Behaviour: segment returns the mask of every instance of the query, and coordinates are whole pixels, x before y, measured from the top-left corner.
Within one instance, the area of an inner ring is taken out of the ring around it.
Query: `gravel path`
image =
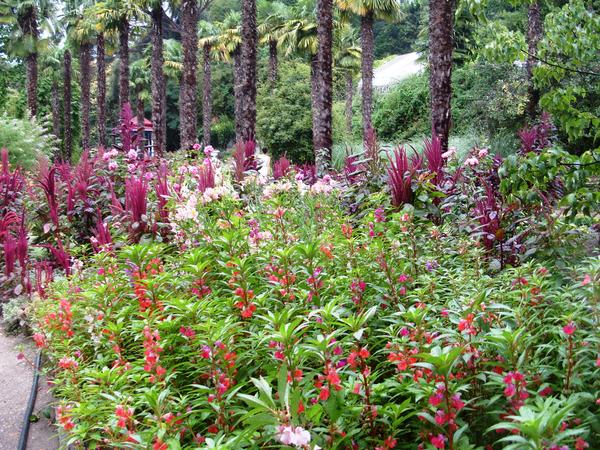
[[[373,87],[376,89],[384,90],[389,87],[394,85],[410,76],[418,73],[424,69],[424,64],[417,60],[420,56],[417,52],[400,55],[385,63],[374,70]]]
[[[23,421],[23,417],[30,393],[33,376],[33,367],[25,360],[19,361],[17,357],[23,351],[27,359],[33,363],[35,355],[35,350],[30,341],[22,337],[8,336],[0,327],[0,450],[16,450]],[[31,424],[27,450],[54,450],[59,448],[58,439],[54,428],[43,414],[42,410],[46,409],[51,401],[45,378],[40,376],[38,395],[33,414],[40,419],[36,422]]]

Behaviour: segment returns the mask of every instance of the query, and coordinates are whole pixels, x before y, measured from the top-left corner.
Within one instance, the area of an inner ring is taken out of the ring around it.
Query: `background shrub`
[[[295,162],[304,162],[313,160],[312,141],[312,128],[310,70],[308,65],[298,62],[291,62],[280,65],[279,79],[275,86],[265,83],[259,87],[257,99],[257,132],[258,138],[263,148],[276,158],[283,154]]]
[[[55,137],[48,130],[45,122],[40,123],[34,118],[28,118],[22,119],[12,118],[5,114],[0,115],[0,148],[7,148],[9,151],[9,160],[13,165],[21,167],[25,169],[31,169],[35,164],[38,158],[43,155],[50,156],[56,151],[56,146]]]

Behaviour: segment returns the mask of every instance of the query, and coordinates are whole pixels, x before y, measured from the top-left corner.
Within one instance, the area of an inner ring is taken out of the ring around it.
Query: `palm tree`
[[[242,134],[240,106],[241,102],[240,88],[241,70],[241,55],[240,51],[241,43],[241,37],[239,24],[241,20],[241,15],[237,12],[230,12],[221,23],[217,25],[218,30],[217,41],[217,50],[220,54],[222,59],[226,61],[232,60],[233,64],[234,96],[234,113],[236,141],[242,140]]]
[[[152,21],[151,34],[152,51],[151,64],[151,75],[152,107],[153,137],[154,149],[157,155],[162,156],[166,148],[166,82],[164,68],[164,39],[163,20],[164,12],[161,0],[152,0],[150,4],[151,8],[150,16]]]
[[[218,31],[215,26],[208,22],[202,21],[199,26],[200,39],[199,44],[202,49],[203,57],[203,100],[202,102],[203,142],[205,146],[210,145],[211,141],[212,107],[212,61],[215,55],[218,57],[219,51],[215,47],[218,43]]]
[[[443,151],[447,151],[451,121],[451,83],[453,40],[453,23],[455,4],[455,0],[429,0],[429,50],[431,110],[432,132],[440,139]]]
[[[259,6],[259,12],[261,13],[260,24],[258,28],[260,37],[260,43],[268,45],[269,52],[268,79],[270,83],[275,83],[277,79],[278,65],[278,39],[285,24],[289,17],[290,10],[285,3],[277,1],[273,2],[263,1]]]
[[[361,20],[361,30],[362,64],[361,68],[362,76],[362,104],[363,126],[363,137],[366,136],[366,131],[372,127],[372,87],[374,52],[374,39],[373,28],[375,19],[388,20],[399,20],[401,16],[401,0],[337,0],[339,6],[342,11],[349,12],[359,15]]]
[[[240,115],[241,137],[243,141],[250,141],[255,139],[256,131],[256,104],[257,52],[258,34],[256,0],[242,0],[242,9],[240,61]]]
[[[196,77],[197,63],[197,55],[198,43],[197,28],[199,17],[199,10],[197,0],[182,0],[180,13],[181,23],[181,36],[183,51],[183,71],[180,88],[179,106],[180,112],[181,148],[188,150],[197,142],[197,118],[196,97],[197,75]]]
[[[147,58],[141,58],[132,63],[130,67],[131,87],[135,93],[136,105],[135,109],[138,128],[138,141],[140,146],[143,146],[144,139],[145,103],[150,97],[149,89],[148,89],[151,83],[149,74],[150,74],[149,68],[150,64]]]
[[[332,128],[332,117],[333,83],[332,68],[333,58],[332,54],[333,44],[333,0],[317,0],[316,16],[318,21],[317,30],[318,47],[317,52],[317,65],[316,84],[314,88],[315,98],[313,113],[313,145],[315,152],[315,159],[319,170],[323,172],[329,168],[331,161],[331,153],[333,145]]]
[[[541,12],[540,2],[535,0],[530,3],[528,10],[528,23],[527,36],[528,48],[527,69],[528,91],[528,95],[527,114],[530,121],[534,121],[537,116],[537,112],[540,94],[536,88],[533,79],[533,69],[536,63],[537,51],[538,44],[541,40],[543,36],[543,24]]]
[[[87,151],[90,147],[90,118],[91,102],[90,98],[91,78],[91,66],[93,45],[96,38],[96,20],[94,16],[83,9],[84,4],[74,4],[72,10],[67,11],[66,18],[67,23],[68,37],[73,43],[74,47],[78,49],[79,58],[81,96],[82,134],[82,149]]]
[[[352,112],[354,88],[354,77],[360,72],[361,64],[362,51],[359,45],[357,33],[349,24],[342,24],[336,29],[334,47],[334,60],[335,68],[344,76],[346,88],[345,116],[346,122],[346,133],[352,134]]]
[[[100,30],[97,35],[96,46],[97,81],[97,115],[98,137],[98,143],[100,147],[105,147],[107,143],[106,136],[106,63],[105,58],[106,54],[105,41],[105,34],[100,24],[99,26]]]
[[[42,72],[46,78],[50,78],[51,82],[51,105],[52,127],[52,132],[56,138],[60,138],[61,123],[60,110],[60,103],[59,82],[62,78],[62,60],[61,51],[54,45],[47,49],[42,56]]]
[[[131,21],[138,17],[142,17],[145,13],[139,0],[106,0],[106,1],[96,4],[95,13],[98,20],[106,30],[112,31],[118,33],[119,45],[119,104],[122,109],[124,104],[129,102],[129,38],[131,25]]]
[[[318,26],[315,20],[315,16],[314,11],[309,3],[305,2],[298,5],[291,14],[291,18],[284,24],[280,33],[279,40],[279,46],[286,51],[283,53],[287,56],[295,54],[309,59],[311,68],[311,91],[312,111],[314,112],[317,107],[317,80],[319,72],[317,65],[317,57],[318,45],[317,30]],[[313,112],[313,131],[317,126],[317,116]]]
[[[38,55],[40,44],[40,38],[39,21],[49,16],[51,4],[44,0],[0,0],[0,22],[12,25],[10,44],[9,49],[12,54],[25,58],[27,102],[29,112],[34,117],[37,113],[37,93],[38,71]]]
[[[66,162],[70,162],[72,157],[72,92],[71,79],[72,75],[71,60],[71,53],[68,48],[64,50],[63,61],[64,66],[63,83],[63,125],[64,131],[62,160]]]

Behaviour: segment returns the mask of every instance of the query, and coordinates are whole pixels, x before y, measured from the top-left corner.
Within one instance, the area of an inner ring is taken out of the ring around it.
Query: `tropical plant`
[[[361,37],[362,57],[361,61],[362,85],[362,99],[363,139],[368,129],[372,128],[372,96],[373,88],[372,84],[373,76],[374,46],[374,39],[373,30],[375,19],[382,19],[392,21],[396,21],[400,19],[402,13],[401,2],[397,0],[337,0],[338,5],[342,11],[360,16],[361,24]],[[433,9],[431,14],[434,14]]]

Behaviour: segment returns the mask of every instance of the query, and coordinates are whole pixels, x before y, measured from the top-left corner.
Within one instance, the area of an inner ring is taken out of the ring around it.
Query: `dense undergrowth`
[[[438,139],[425,142],[422,155],[397,148],[385,156],[371,132],[364,153],[347,157],[342,171],[318,175],[313,165],[294,166],[284,158],[275,161],[270,178],[259,175],[254,142],[237,144],[230,164],[219,160],[212,148],[162,162],[140,158],[126,126],[122,128],[124,150],[85,154],[76,166],[43,162],[35,178],[10,167],[5,152],[0,181],[5,193],[0,213],[4,295],[33,298],[26,308],[36,343],[44,349],[56,396],[58,425],[67,431],[69,442],[83,448],[315,448],[582,449],[600,446],[600,310],[600,261],[588,244],[598,207],[598,175],[593,152],[574,158],[552,145],[552,126],[547,117],[539,125],[521,132],[522,149],[505,160],[476,147],[460,160],[452,149],[442,154]],[[122,123],[130,123],[127,109]]]

